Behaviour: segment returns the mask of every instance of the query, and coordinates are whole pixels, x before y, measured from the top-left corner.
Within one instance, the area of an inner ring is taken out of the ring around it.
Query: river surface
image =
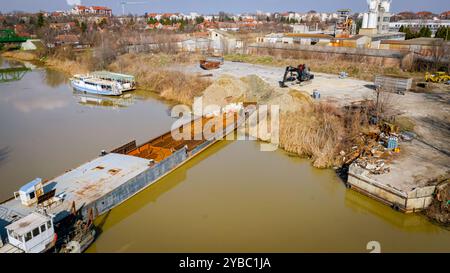
[[[293,157],[280,150],[273,152],[260,152],[259,142],[241,141],[221,141],[183,166],[97,220],[102,232],[87,252],[370,252],[365,248],[370,241],[379,241],[382,252],[450,252],[450,232],[429,222],[421,215],[405,215],[351,190],[347,190],[332,170],[320,170],[313,168],[308,160]],[[0,84],[0,200],[8,198],[22,185],[36,177],[51,178],[92,159],[98,155],[102,149],[109,150],[134,139],[140,144],[169,130],[173,120],[169,115],[170,106],[147,91],[136,91],[128,98],[115,99],[96,97],[87,103],[83,96],[72,91],[65,75],[48,69],[38,67],[26,72],[20,80]],[[23,65],[16,62],[0,59],[1,67]]]

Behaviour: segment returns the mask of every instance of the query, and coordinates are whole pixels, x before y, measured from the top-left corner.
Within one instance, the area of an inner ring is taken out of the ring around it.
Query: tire
[[[400,208],[398,204],[393,204],[392,207],[395,211],[400,211]]]

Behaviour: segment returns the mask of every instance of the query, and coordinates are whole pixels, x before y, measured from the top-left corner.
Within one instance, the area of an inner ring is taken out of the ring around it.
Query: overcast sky
[[[326,12],[331,12],[341,8],[350,8],[355,12],[365,11],[367,5],[365,0],[125,0],[129,2],[145,2],[141,4],[131,4],[126,6],[126,13],[141,14],[148,12],[186,12],[196,11],[202,13],[216,13],[220,11],[233,12],[237,13],[244,12],[254,12],[258,10],[267,12],[280,11],[294,11],[305,12],[311,10]],[[0,12],[20,11],[35,12],[41,10],[47,11],[66,10],[70,8],[69,4],[80,3],[84,5],[96,5],[107,6],[113,9],[113,13],[118,14],[122,12],[120,4],[123,0],[0,0]],[[450,0],[393,0],[392,11],[396,12],[408,10],[409,11],[421,11],[425,10],[439,13],[450,9]]]

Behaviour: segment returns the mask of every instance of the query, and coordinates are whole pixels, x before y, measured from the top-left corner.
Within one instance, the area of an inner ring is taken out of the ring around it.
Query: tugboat
[[[80,210],[75,210],[75,205],[73,202],[71,213],[67,215],[59,222],[55,222],[55,215],[49,212],[51,207],[57,207],[63,196],[55,197],[54,190],[44,194],[44,188],[41,179],[35,179],[22,187],[19,191],[15,193],[15,198],[19,198],[21,205],[35,208],[32,212],[21,218],[16,215],[3,215],[3,217],[12,216],[13,220],[1,231],[0,235],[7,235],[6,243],[3,243],[0,236],[0,253],[32,253],[55,252],[75,253],[84,251],[95,239],[96,232],[93,223],[93,216],[91,212],[87,220],[83,220]],[[0,214],[6,214],[4,210]],[[14,201],[19,201],[18,199],[14,199]]]

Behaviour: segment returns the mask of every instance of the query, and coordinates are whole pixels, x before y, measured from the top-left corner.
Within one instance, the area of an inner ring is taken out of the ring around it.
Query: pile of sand
[[[307,103],[311,103],[312,99],[307,92],[300,91],[291,89],[275,88],[256,75],[251,75],[241,78],[237,78],[230,75],[223,75],[212,83],[203,93],[203,105],[216,105],[223,106],[230,103],[239,102],[257,102],[258,104],[279,105],[281,111],[285,112],[290,111],[297,111]]]

